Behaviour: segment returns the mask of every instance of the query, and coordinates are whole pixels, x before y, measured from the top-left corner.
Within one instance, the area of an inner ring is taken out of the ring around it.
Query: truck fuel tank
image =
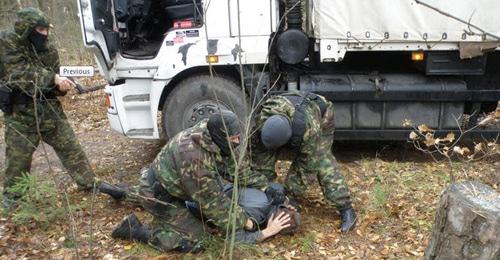
[[[309,91],[323,95],[334,103],[335,115],[335,125],[337,129],[404,129],[403,123],[409,119],[413,125],[425,124],[434,129],[457,129],[464,112],[465,102],[459,98],[455,99],[454,94],[458,93],[467,94],[467,86],[464,81],[453,78],[432,78],[414,74],[402,75],[353,75],[345,74],[329,75],[308,75],[300,77],[300,90]]]

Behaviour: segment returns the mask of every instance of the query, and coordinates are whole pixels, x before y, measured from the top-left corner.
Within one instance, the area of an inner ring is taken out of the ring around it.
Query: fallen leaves
[[[303,205],[303,231],[297,235],[272,238],[259,246],[262,255],[247,258],[324,259],[393,259],[422,258],[434,218],[434,208],[441,191],[448,182],[449,164],[439,164],[420,158],[418,152],[408,151],[405,161],[381,158],[377,150],[361,153],[359,147],[350,145],[337,153],[345,158],[338,163],[349,184],[358,218],[357,228],[349,234],[341,234],[339,230],[340,220],[335,208],[325,203],[320,187],[310,187],[309,202]],[[76,96],[72,101],[65,100],[65,106],[93,165],[101,178],[108,181],[134,183],[139,169],[150,161],[159,148],[159,144],[123,138],[110,132],[105,113],[101,111],[102,93],[95,93],[84,96]],[[148,252],[138,252],[135,244],[114,240],[110,236],[111,230],[121,221],[122,217],[137,209],[114,203],[105,197],[97,196],[94,215],[93,253],[89,247],[89,208],[82,209],[76,219],[78,242],[82,258],[93,256],[98,259],[151,258],[155,254]],[[14,227],[8,218],[0,218],[0,254],[8,259],[33,258],[75,259],[75,251],[68,223],[55,223],[48,232],[40,229],[21,229]],[[487,183],[499,190],[500,163],[487,161],[469,164],[458,162],[453,167],[458,170],[457,180],[476,179]],[[76,187],[62,169],[57,169],[57,176],[71,183],[70,195],[73,204],[90,204],[90,196],[76,192]],[[429,135],[429,145],[452,143],[457,139],[453,133],[441,138],[433,138],[430,127],[423,125],[418,129]],[[374,187],[382,183],[381,190],[389,188],[388,196],[381,196],[382,208],[372,208]],[[469,147],[469,152],[492,150],[500,152],[499,144],[489,143]],[[283,176],[290,166],[291,162],[283,162],[278,165],[279,174]],[[35,158],[34,165],[44,175],[43,161]],[[166,253],[157,259],[180,258],[179,255]],[[401,149],[397,149],[387,156],[400,158]],[[468,154],[464,147],[460,147],[459,153]],[[75,108],[84,108],[83,115]],[[140,219],[148,219],[143,212]],[[346,158],[346,152],[354,154]],[[205,258],[203,254],[194,257]],[[57,160],[54,152],[53,159]]]
[[[420,125],[416,128],[420,131],[418,132],[425,133],[432,133],[435,131],[426,125],[424,124],[422,124]]]
[[[446,137],[442,138],[437,138],[434,140],[434,144],[451,143],[455,140],[455,134],[453,132],[449,132],[451,133],[448,133]]]
[[[453,148],[453,152],[461,155],[464,156],[470,153],[470,149],[466,147],[454,146]]]
[[[412,131],[409,136],[409,139],[412,140],[418,140],[416,139],[420,136],[414,131]]]

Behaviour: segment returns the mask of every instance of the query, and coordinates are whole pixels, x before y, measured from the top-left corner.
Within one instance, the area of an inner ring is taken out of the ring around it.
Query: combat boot
[[[201,251],[202,251],[202,247],[200,243],[194,243],[188,240],[184,239],[181,240],[181,245],[173,249],[175,251],[183,253],[197,253]]]
[[[152,234],[152,230],[143,225],[138,219],[136,215],[132,213],[126,217],[118,227],[114,229],[112,233],[112,237],[116,239],[118,238],[128,240],[134,240],[145,243],[149,243],[148,242]]]
[[[126,191],[120,188],[109,184],[104,182],[103,182],[98,186],[98,190],[102,193],[108,194],[109,195],[114,199],[118,201],[123,200],[126,196]]]
[[[354,228],[357,221],[357,217],[355,212],[351,205],[341,210],[340,211],[341,221],[342,221],[341,225],[341,229],[342,233],[346,233]]]

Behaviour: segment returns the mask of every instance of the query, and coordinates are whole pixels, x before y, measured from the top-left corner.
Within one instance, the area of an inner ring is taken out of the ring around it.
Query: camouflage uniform
[[[92,188],[94,180],[94,175],[87,158],[77,140],[60,103],[56,97],[64,94],[57,90],[54,81],[54,76],[59,69],[59,57],[56,49],[49,44],[46,51],[37,53],[27,37],[35,27],[41,23],[48,24],[47,20],[39,10],[32,8],[25,8],[17,12],[17,20],[13,29],[3,32],[0,41],[0,59],[4,66],[5,77],[1,80],[15,93],[14,100],[13,113],[5,116],[6,168],[5,172],[4,191],[16,183],[16,178],[30,171],[32,156],[41,139],[52,146],[71,176],[80,187],[87,188]],[[10,197],[16,194],[9,194]]]
[[[295,151],[295,158],[286,177],[285,184],[288,191],[295,195],[304,195],[308,187],[317,179],[327,200],[339,209],[352,205],[348,187],[340,171],[335,158],[332,153],[331,149],[333,141],[334,126],[333,121],[333,104],[319,95],[326,107],[322,117],[318,103],[312,100],[307,103],[304,114],[306,126],[300,147]],[[260,187],[264,187],[268,181],[276,179],[275,165],[278,157],[278,151],[268,150],[260,141],[260,130],[253,136],[251,146],[252,168],[253,172],[246,172],[244,179],[248,185]],[[266,120],[273,115],[283,115],[292,123],[297,105],[287,98],[287,94],[270,97],[262,106],[260,112],[256,117],[256,125],[259,130]]]
[[[155,217],[153,223],[154,232],[148,242],[152,246],[167,252],[178,247],[183,239],[191,241],[195,243],[204,237],[205,229],[203,222],[194,216],[186,207],[184,201],[191,201],[197,202],[202,213],[207,219],[211,219],[216,227],[225,231],[230,222],[229,213],[232,208],[235,213],[236,228],[242,231],[248,218],[244,210],[238,206],[232,206],[231,199],[226,196],[223,191],[224,181],[218,169],[222,169],[226,159],[222,156],[219,147],[212,141],[207,128],[207,119],[196,125],[177,134],[160,152],[150,166],[155,181],[151,181],[148,170],[144,170],[140,179],[140,184],[132,190],[136,191],[127,192],[127,200],[140,204]],[[154,197],[162,201],[168,201],[171,205],[163,205],[147,199]],[[164,193],[156,188],[154,182],[159,182]]]

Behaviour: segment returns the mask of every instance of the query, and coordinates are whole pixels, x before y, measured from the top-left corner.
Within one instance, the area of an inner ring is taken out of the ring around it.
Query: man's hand
[[[280,214],[276,216],[272,215],[271,216],[268,222],[267,227],[263,230],[262,231],[262,237],[258,241],[262,241],[268,238],[277,234],[282,230],[290,226],[290,215],[285,212],[281,212]]]
[[[57,86],[57,89],[62,92],[65,93],[72,89],[75,85],[72,81],[65,77],[62,77],[58,75],[60,74],[55,74],[54,77],[54,82]]]

